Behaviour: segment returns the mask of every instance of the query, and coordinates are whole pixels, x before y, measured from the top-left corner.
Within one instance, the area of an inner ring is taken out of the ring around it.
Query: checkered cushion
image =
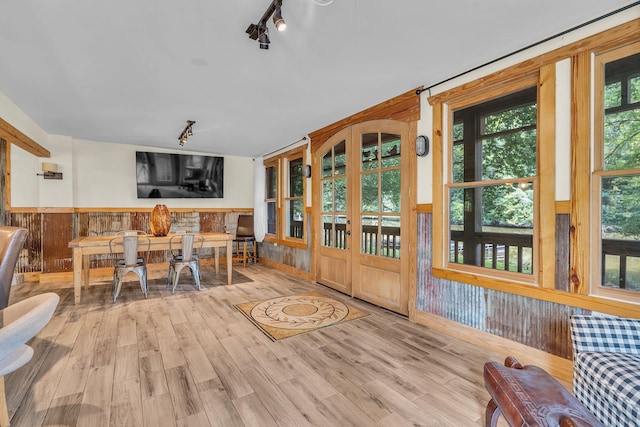
[[[587,353],[578,353],[575,360],[573,384],[576,397],[604,424],[608,426],[640,426],[640,356],[631,354],[617,353]]]
[[[612,317],[604,317],[580,315],[575,315],[571,317],[571,332],[574,354],[582,352],[604,352],[640,354],[640,319],[632,319]]]
[[[640,426],[640,320],[610,317],[575,315],[571,317],[571,333],[574,352],[574,371],[573,380],[574,394],[598,419],[608,426]]]

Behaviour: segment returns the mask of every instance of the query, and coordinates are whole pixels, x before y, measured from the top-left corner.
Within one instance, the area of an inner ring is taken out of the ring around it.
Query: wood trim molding
[[[497,354],[503,358],[507,355],[513,355],[523,364],[537,365],[548,372],[553,376],[564,381],[571,382],[573,365],[571,361],[502,337],[426,312],[418,311],[415,319],[418,324],[425,326]]]
[[[433,204],[429,203],[430,204],[417,204],[416,207],[416,211],[418,214],[433,213]]]
[[[353,125],[369,121],[376,120],[387,119],[408,122],[414,122],[420,120],[420,97],[416,93],[417,88],[362,111],[310,133],[311,145],[311,152],[313,153],[333,135],[339,131]]]
[[[43,157],[47,158],[51,157],[50,151],[46,149],[29,137],[1,118],[0,119],[0,137],[13,144],[38,157]]]
[[[591,56],[589,52],[583,52],[574,58],[572,62],[572,117],[582,119],[572,120],[571,137],[571,168],[573,175],[571,182],[571,209],[570,232],[570,279],[571,292],[585,294],[589,292],[590,251],[588,250],[590,242],[590,205],[591,173],[591,122],[590,118],[591,106],[590,98],[591,78]],[[580,248],[583,250],[573,250],[573,248]]]
[[[571,212],[571,201],[567,200],[562,200],[564,201],[556,201],[555,204],[555,213],[558,214],[570,214]]]
[[[538,258],[538,280],[541,286],[547,288],[555,288],[556,259],[555,194],[555,157],[556,143],[555,139],[556,127],[556,67],[554,63],[540,68],[540,81],[538,87],[538,130],[537,147],[539,187],[537,204],[539,225],[538,233],[538,249],[535,254]]]
[[[594,50],[602,51],[633,42],[640,38],[640,18],[630,21],[546,53],[526,60],[522,62],[480,78],[434,95],[428,98],[428,102],[432,105],[442,102],[448,102],[461,94],[469,95],[470,91],[485,90],[487,86],[509,83],[509,79],[514,78],[518,80],[524,75],[540,68],[545,65],[557,62],[569,57]]]
[[[433,268],[432,273],[434,277],[486,288],[508,293],[550,302],[623,317],[640,318],[640,305],[616,300],[600,298],[594,296],[578,294],[526,284],[479,275],[473,275],[463,272]]]
[[[313,281],[312,273],[301,270],[291,266],[287,265],[265,258],[260,258],[258,262],[264,265],[284,272],[302,279],[306,280]]]

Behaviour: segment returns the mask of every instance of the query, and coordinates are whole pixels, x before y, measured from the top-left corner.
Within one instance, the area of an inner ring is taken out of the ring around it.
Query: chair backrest
[[[183,262],[190,262],[192,259],[195,252],[201,248],[204,242],[204,237],[198,234],[190,233],[184,233],[186,234],[175,235],[170,238],[170,250],[173,257],[181,256]],[[180,239],[179,251],[175,250],[178,245],[177,239]]]
[[[237,228],[236,232],[236,236],[254,236],[254,229],[253,225],[254,225],[253,215],[239,215],[238,218]]]
[[[5,226],[1,226],[0,231],[0,310],[8,306],[12,282],[15,269],[18,258],[28,234],[28,230],[24,228]]]
[[[140,257],[138,252],[143,252],[148,253],[150,249],[150,241],[149,237],[136,234],[131,235],[124,235],[115,237],[109,241],[110,250],[111,254],[116,254],[123,253],[124,267],[136,266],[139,262]],[[140,250],[139,245],[143,245]]]

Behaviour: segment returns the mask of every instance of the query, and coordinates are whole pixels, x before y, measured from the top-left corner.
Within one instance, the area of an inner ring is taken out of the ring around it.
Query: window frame
[[[276,244],[280,244],[293,247],[306,248],[308,240],[307,196],[308,182],[308,178],[302,174],[303,184],[303,192],[302,196],[290,196],[290,167],[291,162],[301,159],[303,170],[305,165],[307,165],[307,145],[305,144],[275,156],[265,159],[263,163],[265,168],[276,167],[276,234],[266,234],[264,240]],[[289,236],[286,228],[287,220],[287,212],[286,203],[292,200],[302,200],[304,209],[302,217],[302,222],[303,238],[297,238]],[[266,185],[265,188],[265,205],[268,201],[266,198]]]
[[[594,51],[593,58],[593,90],[591,94],[594,103],[593,120],[594,135],[592,145],[593,167],[591,173],[591,249],[590,253],[591,259],[591,285],[589,289],[591,295],[601,297],[620,300],[633,303],[640,303],[640,292],[616,288],[602,286],[603,253],[602,246],[602,180],[608,178],[634,175],[640,177],[640,168],[607,170],[604,167],[604,152],[605,146],[604,133],[605,110],[604,106],[605,64],[640,53],[640,42],[634,42],[612,49],[600,51]]]
[[[439,148],[434,141],[434,166],[433,211],[443,214],[433,216],[434,251],[433,256],[433,276],[498,289],[512,289],[519,286],[549,288],[555,288],[555,256],[544,256],[546,250],[555,255],[555,172],[553,167],[555,160],[555,89],[553,84],[541,84],[544,82],[555,83],[555,64],[551,66],[544,66],[494,84],[483,86],[475,81],[463,86],[460,91],[453,90],[433,103],[434,140],[442,142]],[[537,87],[536,175],[525,179],[534,183],[533,268],[531,274],[513,272],[449,262],[450,240],[450,206],[449,189],[469,183],[453,183],[453,112],[496,99],[531,87]],[[464,90],[465,86],[475,86],[476,90]]]

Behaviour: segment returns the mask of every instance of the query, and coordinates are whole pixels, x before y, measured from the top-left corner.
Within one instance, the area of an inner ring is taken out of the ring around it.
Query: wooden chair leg
[[[488,404],[486,408],[485,417],[485,427],[496,427],[498,419],[501,413],[500,410],[492,398]]]
[[[0,377],[0,427],[9,427],[9,417],[7,404],[6,399],[5,388],[4,377]]]
[[[247,244],[246,239],[243,243],[243,266],[246,267],[247,263]]]

